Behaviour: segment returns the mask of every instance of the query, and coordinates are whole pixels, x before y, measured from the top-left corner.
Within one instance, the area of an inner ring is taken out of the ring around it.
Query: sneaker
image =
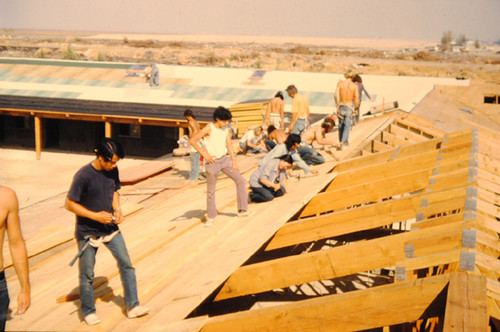
[[[93,314],[86,315],[84,318],[84,319],[88,326],[96,325],[100,323],[100,319],[98,317],[95,313],[91,313]]]
[[[131,319],[132,318],[140,317],[145,315],[148,314],[148,313],[150,309],[148,307],[137,305],[139,306],[136,306],[130,310],[127,310],[127,317]]]
[[[214,218],[208,218],[203,222],[204,226],[204,227],[208,227],[212,226],[214,222]]]
[[[243,210],[239,212],[238,213],[238,217],[249,217],[255,215],[256,213],[255,211],[251,211],[251,212],[247,210]]]

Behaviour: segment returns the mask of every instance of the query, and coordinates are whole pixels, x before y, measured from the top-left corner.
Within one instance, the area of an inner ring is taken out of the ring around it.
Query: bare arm
[[[280,102],[280,108],[279,113],[280,111],[281,124],[282,128],[276,128],[279,129],[284,129],[284,107],[285,103],[283,102],[284,101]]]
[[[339,82],[336,87],[335,93],[334,94],[334,98],[336,106],[337,111],[338,111],[340,98],[340,90],[339,88],[340,82]]]
[[[104,224],[109,224],[113,222],[113,215],[106,211],[95,212],[88,209],[82,205],[72,200],[67,197],[65,203],[65,208],[69,211],[77,215],[78,216],[88,218]]]
[[[194,149],[203,156],[203,157],[208,163],[212,163],[214,162],[214,158],[201,148],[199,144],[198,143],[199,140],[206,136],[210,134],[211,130],[209,125],[206,125],[205,127],[195,134],[190,138],[189,142]]]
[[[15,192],[9,190],[3,189],[6,194],[5,201],[7,204],[7,210],[6,227],[10,251],[13,263],[21,288],[17,301],[18,307],[17,314],[23,314],[30,307],[31,301],[30,291],[29,272],[26,246],[22,235],[18,210],[18,201]]]
[[[122,212],[121,209],[119,194],[117,191],[115,191],[113,197],[113,201],[112,205],[114,212],[113,214],[115,218],[114,222],[117,224],[119,224],[123,222],[124,221],[124,217]]]

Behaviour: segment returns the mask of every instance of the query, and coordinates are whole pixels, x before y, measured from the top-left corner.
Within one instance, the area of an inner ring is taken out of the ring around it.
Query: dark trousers
[[[4,331],[5,329],[6,319],[8,311],[9,304],[10,302],[5,275],[4,271],[3,270],[1,273],[0,271],[0,331]]]
[[[272,200],[276,197],[282,196],[285,194],[285,190],[283,186],[282,185],[278,191],[274,191],[274,188],[264,186],[262,187],[251,187],[250,198],[252,202],[257,202],[255,203],[271,201]]]

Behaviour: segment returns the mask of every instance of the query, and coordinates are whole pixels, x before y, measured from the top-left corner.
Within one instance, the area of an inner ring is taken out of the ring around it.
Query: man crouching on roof
[[[120,208],[119,194],[120,184],[117,163],[125,155],[120,143],[108,138],[102,138],[95,150],[96,157],[92,162],[82,167],[75,175],[66,199],[65,208],[76,215],[76,229],[75,233],[80,253],[79,264],[79,272],[81,308],[85,321],[88,325],[95,325],[101,322],[96,314],[93,286],[95,258],[99,246],[103,244],[110,250],[117,261],[124,290],[124,295],[128,318],[139,317],[148,314],[149,308],[140,305],[138,299],[136,277],[123,237],[117,225],[123,222],[124,218]]]
[[[251,190],[250,197],[251,201],[256,203],[270,201],[276,197],[283,196],[286,192],[286,188],[285,181],[287,169],[291,167],[293,163],[292,157],[288,154],[286,154],[278,158],[272,159],[268,161],[252,173],[249,182]]]

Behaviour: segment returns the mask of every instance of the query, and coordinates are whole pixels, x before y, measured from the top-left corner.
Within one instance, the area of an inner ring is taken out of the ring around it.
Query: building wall
[[[42,119],[42,151],[45,149],[65,151],[84,152],[92,152],[96,142],[105,135],[105,126],[103,122],[98,122],[52,119]],[[178,128],[154,126],[136,126],[125,124],[112,124],[112,136],[123,144],[126,156],[157,158],[170,153],[177,147]],[[34,117],[0,116],[0,147],[35,149]]]

